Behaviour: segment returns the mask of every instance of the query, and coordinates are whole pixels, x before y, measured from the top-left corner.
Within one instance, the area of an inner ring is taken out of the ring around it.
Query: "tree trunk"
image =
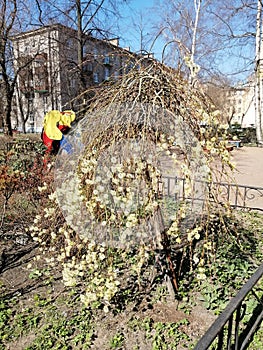
[[[77,16],[78,36],[78,47],[77,51],[78,61],[78,65],[80,80],[81,87],[81,91],[84,91],[85,89],[85,79],[83,73],[83,38],[82,19],[81,0],[76,0],[77,10]]]
[[[257,20],[256,23],[256,65],[255,70],[256,74],[255,89],[255,118],[256,130],[257,144],[263,144],[262,131],[262,113],[261,109],[262,103],[262,73],[263,53],[261,49],[262,47],[262,5],[261,0],[258,0]]]
[[[11,121],[11,104],[10,106],[8,102],[5,112],[5,120],[4,129],[4,133],[9,136],[13,136],[12,126]]]
[[[190,62],[190,70],[189,83],[193,86],[195,81],[195,77],[198,71],[198,67],[195,62],[196,41],[197,37],[197,32],[201,7],[202,0],[196,0],[194,1],[195,11],[195,19],[193,31],[192,42],[191,49]]]

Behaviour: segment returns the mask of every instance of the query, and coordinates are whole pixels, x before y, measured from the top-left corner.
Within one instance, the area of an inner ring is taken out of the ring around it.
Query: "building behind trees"
[[[13,128],[23,132],[40,132],[42,128],[43,117],[47,111],[54,109],[62,110],[72,109],[79,114],[89,99],[85,92],[89,87],[100,86],[101,83],[114,82],[138,64],[138,56],[126,49],[120,47],[118,37],[111,40],[102,40],[83,34],[81,40],[81,47],[83,51],[83,61],[79,65],[78,54],[79,42],[78,31],[60,24],[55,24],[19,34],[12,38],[14,51],[14,65],[18,74],[15,97],[13,104],[12,124]],[[249,127],[255,124],[255,113],[254,84],[251,80],[247,85],[232,87],[228,85],[216,88],[213,84],[206,84],[205,90],[221,112],[222,117],[220,122],[230,124],[237,123],[245,127]]]
[[[18,107],[17,114],[12,121],[13,127],[21,131],[32,132],[41,132],[43,117],[46,112],[53,109],[63,110],[68,109],[73,109],[77,112],[81,110],[86,102],[85,91],[89,87],[116,80],[135,65],[135,55],[131,54],[128,49],[120,48],[118,39],[106,40],[97,39],[89,35],[83,35],[82,41],[83,57],[83,62],[79,65],[77,54],[78,40],[77,31],[60,24],[55,24],[20,34],[13,37],[14,57],[16,68],[19,72],[17,82],[17,87],[15,99]]]

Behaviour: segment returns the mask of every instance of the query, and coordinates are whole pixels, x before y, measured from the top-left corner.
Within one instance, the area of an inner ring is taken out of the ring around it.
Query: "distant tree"
[[[120,16],[119,6],[127,1],[123,0],[90,0],[86,1],[80,0],[68,0],[64,1],[46,0],[40,1],[36,0],[39,10],[39,16],[34,19],[41,25],[56,23],[58,22],[77,31],[78,49],[77,48],[78,58],[77,66],[79,73],[80,91],[86,88],[85,83],[86,85],[85,75],[83,71],[84,65],[84,56],[85,41],[88,35],[101,39],[108,39],[116,36],[116,32],[118,32],[118,19]]]
[[[3,98],[1,102],[3,103],[4,121],[4,130],[6,134],[12,136],[11,114],[12,110],[12,102],[15,88],[16,80],[16,76],[12,75],[13,62],[12,61],[12,50],[10,40],[10,36],[12,32],[13,28],[15,24],[17,12],[17,0],[8,1],[10,0],[1,0],[0,15],[0,63],[2,79],[3,93]]]
[[[203,1],[199,0],[192,0],[188,2],[181,0],[164,0],[162,8],[160,8],[160,15],[159,32],[169,45],[166,50],[165,62],[176,67],[180,66],[185,74],[190,75],[189,66],[196,64],[201,67],[199,75],[200,79],[208,79],[209,76],[215,76],[222,77],[224,74],[234,82],[238,81],[241,77],[248,76],[253,70],[254,55],[250,52],[254,52],[255,24],[256,11],[255,0],[238,0],[232,3],[227,0],[217,2],[210,0]],[[182,61],[188,64],[182,65]],[[179,66],[177,62],[181,62]]]
[[[132,10],[132,7],[128,7],[131,13],[131,24],[128,29],[129,31],[129,35],[130,39],[126,38],[128,41],[128,45],[132,44],[132,50],[137,53],[148,54],[152,53],[150,49],[152,41],[152,34],[149,27],[149,18],[145,12],[145,10],[143,11]],[[123,35],[127,35],[127,33],[120,33]]]
[[[85,89],[85,82],[83,68],[85,37],[88,33],[101,38],[109,38],[112,34],[114,28],[112,24],[118,15],[117,5],[123,1],[107,0],[89,1],[85,2],[80,0],[68,0],[64,1],[60,0],[25,0],[21,1],[15,0],[1,0],[0,5],[0,70],[2,78],[1,83],[1,88],[3,96],[2,101],[4,128],[6,134],[12,135],[12,111],[18,76],[22,74],[26,67],[32,63],[34,57],[29,57],[26,62],[18,62],[18,57],[14,58],[13,54],[12,37],[16,34],[50,24],[55,23],[61,23],[76,30],[78,43],[78,60],[77,65],[79,72],[80,92]],[[25,124],[29,117],[30,111],[29,99],[20,99],[21,91],[17,91],[17,108],[19,108],[22,121],[23,129],[25,129]]]
[[[18,61],[19,57],[14,57],[12,40],[13,36],[28,27],[32,17],[28,11],[28,9],[33,8],[32,4],[32,0],[16,1],[18,0],[1,0],[0,5],[0,70],[2,79],[1,80],[1,93],[2,97],[1,101],[2,107],[4,132],[8,135],[12,136],[13,132],[12,121],[12,114],[14,111],[15,104],[14,99],[17,83],[18,76],[25,67],[32,62],[32,58],[28,58],[26,61],[20,62]]]
[[[230,107],[228,103],[226,103],[227,97],[228,92],[231,90],[231,83],[229,80],[221,78],[217,76],[216,77],[212,77],[208,80],[210,81],[205,82],[205,91],[208,96],[211,100],[216,110],[220,111],[220,122],[229,124],[230,126],[231,120],[232,120],[234,115],[234,111],[232,109],[230,112]]]

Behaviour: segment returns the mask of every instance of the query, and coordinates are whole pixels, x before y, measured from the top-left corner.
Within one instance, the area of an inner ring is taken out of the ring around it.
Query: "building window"
[[[119,76],[119,71],[115,70],[117,71],[114,71],[114,80],[118,80]]]
[[[84,57],[88,55],[89,54],[90,54],[88,50],[88,46],[85,44],[83,47],[83,55]]]
[[[93,75],[93,79],[94,83],[99,83],[99,76],[97,72],[94,72]]]
[[[106,65],[112,64],[111,63],[111,61],[109,56],[105,56],[104,59],[103,63]]]
[[[68,38],[66,41],[66,47],[69,48],[73,48],[73,39],[72,38]]]
[[[98,56],[98,50],[95,46],[93,50],[94,58],[97,58]]]
[[[32,61],[32,57],[28,56],[23,56],[25,57],[19,57],[18,64],[21,69],[19,72],[19,80],[20,90],[24,93],[26,93],[33,90],[33,72]]]
[[[87,74],[92,72],[93,70],[93,66],[92,62],[84,62],[83,65],[83,72],[87,73]]]
[[[69,85],[70,90],[71,89],[75,89],[76,87],[76,79],[74,79],[74,76],[70,76],[72,77],[70,78],[68,83]]]
[[[32,112],[30,112],[29,116],[29,120],[31,123],[32,124],[33,123],[34,125],[34,116]]]
[[[46,92],[49,90],[48,79],[47,59],[47,55],[46,53],[42,53],[42,54],[37,55],[34,62],[35,64],[35,75],[34,80],[35,90],[41,92]]]
[[[104,78],[105,80],[109,80],[110,76],[110,68],[106,66],[105,69],[105,74]]]

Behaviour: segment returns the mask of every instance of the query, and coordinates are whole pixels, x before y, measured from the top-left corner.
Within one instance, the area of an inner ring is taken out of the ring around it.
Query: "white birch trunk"
[[[256,65],[255,70],[256,74],[255,85],[255,113],[256,135],[258,144],[263,144],[262,133],[262,77],[262,73],[263,68],[261,65],[261,60],[263,64],[262,40],[262,5],[261,0],[258,0],[258,6],[256,24]]]
[[[190,84],[194,85],[194,79],[199,69],[197,65],[195,63],[195,58],[196,44],[197,32],[199,20],[200,10],[201,12],[201,6],[202,0],[194,0],[195,12],[196,13],[194,26],[193,31],[193,35],[191,48],[190,65],[190,75],[189,80]]]

